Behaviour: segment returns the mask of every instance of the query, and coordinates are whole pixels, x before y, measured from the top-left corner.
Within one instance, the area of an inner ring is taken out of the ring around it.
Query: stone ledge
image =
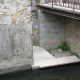
[[[10,61],[6,61],[6,60],[1,63],[0,64],[0,75],[4,74],[15,73],[13,72],[18,72],[26,70],[32,70],[31,64],[33,64],[31,59],[25,58],[15,58]]]
[[[25,71],[30,70],[32,70],[32,68],[30,64],[22,64],[24,65],[19,65],[13,66],[9,67],[11,66],[7,67],[0,68],[0,75],[5,74],[7,74],[17,72],[27,70]]]

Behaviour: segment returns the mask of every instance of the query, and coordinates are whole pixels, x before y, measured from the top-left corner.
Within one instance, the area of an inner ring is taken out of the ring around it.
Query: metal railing
[[[40,4],[44,4],[51,5],[52,9],[54,6],[57,6],[69,8],[73,9],[73,13],[75,9],[80,10],[80,0],[40,0]]]

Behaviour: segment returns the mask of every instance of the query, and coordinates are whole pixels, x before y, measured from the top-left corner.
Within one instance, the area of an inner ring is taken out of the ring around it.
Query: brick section
[[[80,22],[79,21],[74,19],[66,18],[65,23],[65,37],[66,41],[70,44],[72,51],[77,52],[77,53],[80,57]]]

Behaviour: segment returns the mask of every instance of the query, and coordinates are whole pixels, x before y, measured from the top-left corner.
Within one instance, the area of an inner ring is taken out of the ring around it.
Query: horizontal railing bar
[[[54,6],[54,5],[63,7],[66,8],[64,7],[69,8],[73,9],[73,14],[75,9],[80,10],[80,0],[40,0],[41,3],[39,4],[45,4],[52,5],[52,9]]]

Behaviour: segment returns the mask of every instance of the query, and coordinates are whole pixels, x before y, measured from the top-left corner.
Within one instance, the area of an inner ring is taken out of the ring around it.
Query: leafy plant
[[[40,3],[40,0],[36,0],[36,3]]]
[[[70,50],[70,46],[66,43],[68,42],[62,42],[58,47],[58,49],[61,49],[63,51],[69,51]]]
[[[71,51],[70,46],[66,43],[68,42],[62,42],[58,47],[58,49],[61,49],[63,51],[68,51],[72,54],[69,55],[73,56],[74,55],[78,57],[79,58],[78,54],[75,52]]]

